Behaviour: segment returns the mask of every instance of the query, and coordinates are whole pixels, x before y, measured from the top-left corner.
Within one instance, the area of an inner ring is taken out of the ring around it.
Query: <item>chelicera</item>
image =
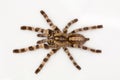
[[[51,50],[46,56],[43,60],[42,62],[36,70],[35,73],[37,74],[43,67],[52,55],[56,53],[60,48],[64,48],[63,49],[68,56],[69,58],[72,62],[75,67],[79,70],[81,69],[81,68],[74,59],[69,51],[67,47],[80,48],[84,50],[86,50],[96,53],[100,53],[103,51],[96,49],[90,48],[86,46],[84,46],[84,43],[90,39],[80,34],[77,33],[79,32],[91,30],[104,28],[103,27],[102,25],[98,25],[87,27],[79,28],[74,30],[69,33],[68,34],[68,29],[70,26],[78,21],[78,19],[74,19],[67,23],[67,24],[63,30],[62,32],[54,23],[53,25],[53,22],[51,20],[43,10],[40,11],[40,12],[43,16],[49,25],[52,29],[43,29],[39,27],[33,28],[35,27],[27,26],[23,26],[22,25],[21,30],[27,30],[31,31],[38,32],[37,36],[40,37],[46,37],[46,39],[44,39],[37,41],[37,44],[33,46],[25,47],[27,48],[15,49],[12,51],[15,53],[22,53],[28,51],[33,51],[37,49],[43,48],[47,49],[51,49]]]

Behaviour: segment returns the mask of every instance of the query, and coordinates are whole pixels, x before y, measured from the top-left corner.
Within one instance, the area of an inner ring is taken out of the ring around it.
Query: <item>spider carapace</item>
[[[67,23],[67,24],[63,30],[62,32],[54,23],[53,25],[53,22],[51,20],[43,10],[40,11],[40,12],[43,16],[49,25],[52,29],[43,29],[39,27],[33,28],[35,27],[27,26],[23,26],[22,25],[21,30],[27,30],[31,31],[38,32],[37,36],[40,37],[46,37],[46,39],[44,39],[37,41],[37,44],[33,46],[25,47],[27,48],[15,49],[12,51],[15,53],[22,53],[28,51],[33,51],[37,49],[43,48],[48,49],[52,49],[46,56],[43,60],[42,62],[36,70],[35,73],[37,74],[42,69],[45,64],[53,54],[55,54],[60,48],[64,48],[63,49],[68,56],[69,58],[72,62],[75,67],[79,70],[81,69],[81,68],[74,59],[69,51],[67,47],[78,48],[85,50],[86,50],[96,53],[101,53],[101,50],[97,49],[95,49],[84,46],[84,43],[90,39],[88,38],[87,38],[80,34],[77,33],[79,32],[91,30],[103,28],[103,26],[101,25],[96,25],[88,27],[79,28],[74,30],[69,33],[68,34],[68,29],[70,26],[78,21],[78,19],[74,19]]]

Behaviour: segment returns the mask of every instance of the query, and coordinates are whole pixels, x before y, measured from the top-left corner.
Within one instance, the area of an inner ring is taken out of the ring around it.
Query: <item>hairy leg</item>
[[[76,33],[81,31],[85,31],[89,30],[100,29],[104,27],[101,25],[97,25],[95,26],[85,27],[76,29],[70,32],[71,33]]]
[[[46,57],[44,58],[42,62],[36,70],[35,72],[36,74],[39,73],[46,63],[50,58],[52,55],[56,53],[59,49],[53,49],[49,52],[51,53],[48,53]]]
[[[38,28],[39,27],[35,28],[30,26],[21,26],[21,30],[30,30],[31,31],[43,33],[44,34],[39,34],[36,36],[41,37],[50,35],[54,32],[50,29],[46,29]]]
[[[80,48],[84,50],[86,50],[96,53],[102,53],[102,51],[98,49],[95,49],[84,46],[82,46],[74,44],[75,45],[71,44],[73,45],[69,45],[71,46],[69,47]]]
[[[74,19],[69,22],[67,24],[63,30],[64,33],[67,33],[67,31],[70,26],[78,21],[78,19]]]
[[[91,48],[84,46],[80,47],[85,50],[86,50],[96,53],[101,53],[103,51],[96,49]]]
[[[42,10],[40,12],[43,16],[49,25],[52,29],[57,31],[60,32],[60,29],[55,25],[53,23],[46,13]]]
[[[42,48],[49,49],[49,46],[46,44],[38,44],[34,46],[30,46],[26,48],[16,49],[13,50],[13,53],[21,53],[29,51],[34,51],[34,50]]]
[[[21,30],[27,30],[37,32],[41,32],[41,33],[45,32],[45,29],[40,28],[36,27],[36,28],[29,26],[21,26]]]
[[[69,48],[63,47],[64,51],[65,51],[69,58],[72,62],[75,67],[79,70],[82,68],[76,63],[76,62],[70,53],[68,49]]]

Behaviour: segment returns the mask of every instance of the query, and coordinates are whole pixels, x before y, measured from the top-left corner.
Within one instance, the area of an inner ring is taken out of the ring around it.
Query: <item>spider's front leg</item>
[[[70,47],[77,48],[81,48],[81,49],[90,51],[96,53],[102,53],[102,51],[98,49],[95,49],[88,47],[75,44],[71,44],[73,45],[70,45]]]
[[[70,32],[71,33],[76,33],[81,31],[85,31],[89,30],[100,29],[104,27],[101,25],[97,25],[95,26],[85,27],[76,29]]]
[[[29,26],[21,26],[21,30],[27,30],[31,31],[44,33],[46,30],[41,28],[36,27],[36,28]]]
[[[63,30],[64,33],[67,33],[68,29],[70,26],[78,21],[78,19],[74,19],[69,22],[67,24]]]
[[[50,48],[49,45],[45,44],[38,44],[34,46],[30,46],[26,48],[16,49],[13,50],[13,53],[22,53],[28,51],[33,51],[37,49],[43,48],[48,49]]]
[[[52,49],[50,52],[50,54],[49,52],[45,58],[44,58],[42,62],[36,70],[35,73],[38,74],[36,73],[40,72],[40,70],[44,67],[45,63],[49,60],[52,55],[56,53],[59,49],[60,48],[56,49]]]
[[[54,34],[54,31],[50,29],[45,29],[47,30],[44,30],[43,34],[37,34],[37,37],[47,37]]]
[[[76,63],[76,62],[70,53],[68,49],[69,48],[63,47],[64,51],[65,51],[69,58],[72,62],[75,67],[79,70],[82,68]]]
[[[43,16],[49,25],[52,29],[57,31],[60,32],[60,29],[55,25],[53,23],[46,13],[42,10],[40,12]]]

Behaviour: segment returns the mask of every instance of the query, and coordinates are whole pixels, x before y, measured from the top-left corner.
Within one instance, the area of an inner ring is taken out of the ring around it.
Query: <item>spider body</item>
[[[45,64],[53,54],[55,54],[60,48],[64,48],[63,49],[68,56],[69,58],[72,62],[75,67],[79,70],[82,68],[76,63],[76,62],[69,51],[67,47],[78,48],[85,50],[86,50],[96,53],[101,53],[101,50],[91,48],[84,46],[84,43],[90,39],[88,38],[87,38],[82,35],[77,33],[78,32],[91,30],[103,28],[103,26],[101,25],[92,26],[88,27],[79,28],[74,30],[69,33],[67,31],[70,26],[78,21],[78,19],[74,19],[67,23],[67,24],[63,30],[62,32],[56,25],[53,24],[53,23],[49,18],[46,13],[42,10],[40,12],[43,16],[49,25],[52,29],[44,29],[36,27],[36,28],[29,26],[22,26],[21,29],[23,30],[27,30],[31,31],[38,32],[37,36],[40,37],[46,37],[46,39],[44,39],[37,41],[37,44],[33,46],[25,47],[27,48],[15,49],[12,51],[15,53],[22,53],[28,51],[33,51],[37,49],[43,48],[48,49],[52,49],[46,56],[43,60],[42,62],[36,70],[35,72],[36,74],[42,69]]]
[[[56,33],[54,36],[54,40],[53,40],[55,44],[56,45],[60,47],[65,46],[68,44],[68,36],[66,34],[62,33]]]
[[[77,45],[78,44],[83,45],[88,39],[89,38],[85,38],[83,35],[79,34],[70,34],[60,33],[56,33],[56,35],[55,33],[53,37],[55,37],[51,40],[54,41],[54,45],[56,45],[60,47],[68,47],[73,44],[73,45]]]

